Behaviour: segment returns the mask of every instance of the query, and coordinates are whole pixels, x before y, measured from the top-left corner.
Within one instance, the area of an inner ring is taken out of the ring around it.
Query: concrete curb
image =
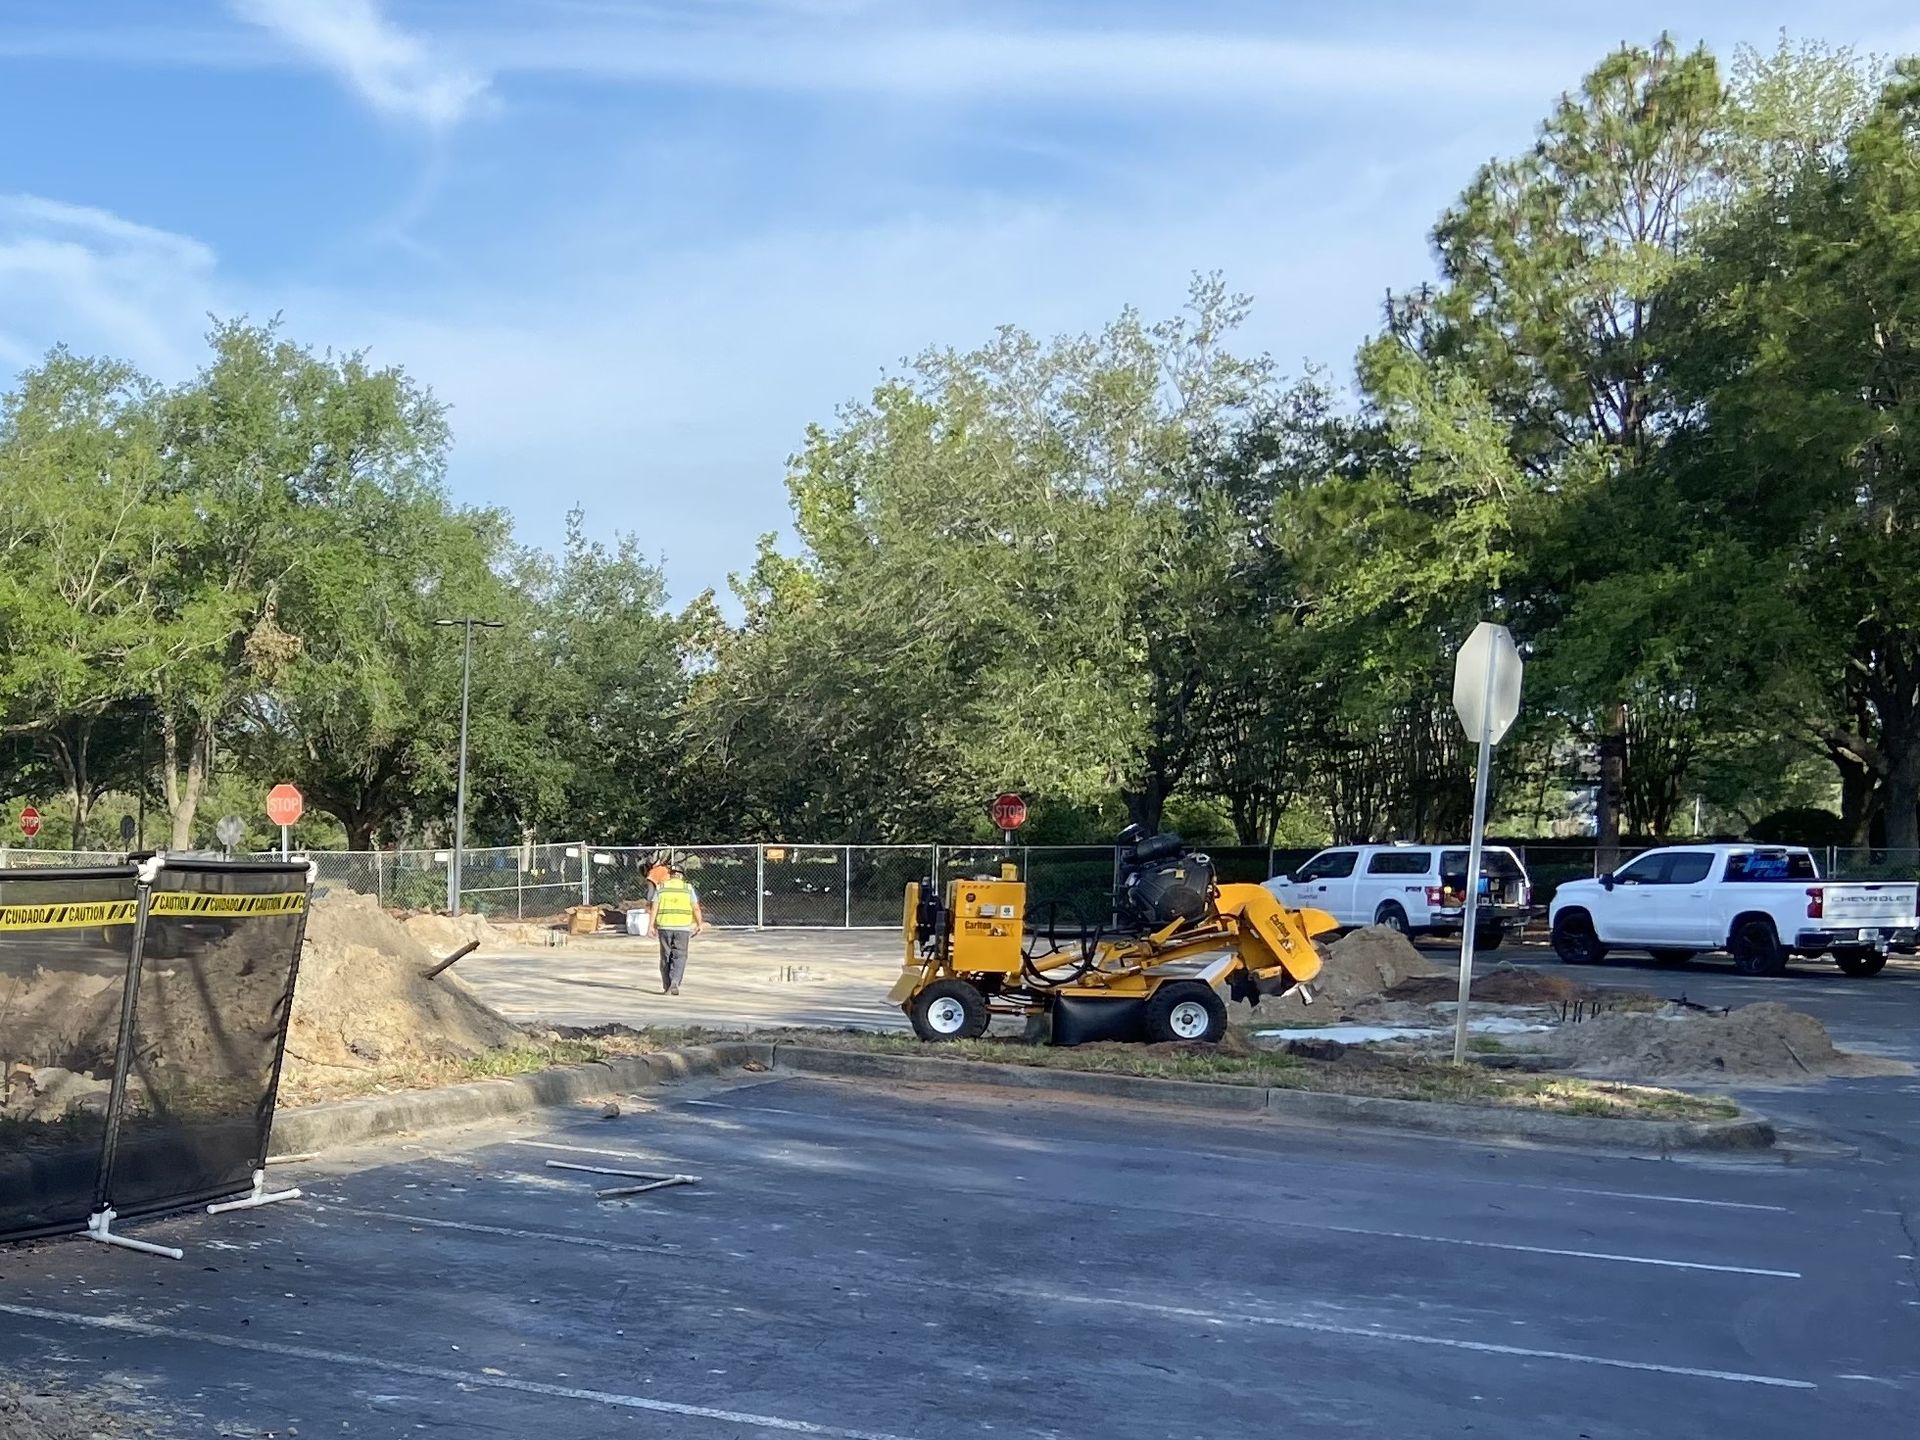
[[[977,1085],[1122,1099],[1217,1113],[1259,1114],[1320,1124],[1359,1125],[1458,1138],[1663,1152],[1686,1150],[1730,1151],[1764,1149],[1775,1143],[1774,1126],[1756,1116],[1716,1122],[1616,1119],[1251,1086],[1174,1080],[829,1049],[782,1043],[773,1046],[773,1070],[794,1073],[960,1085]]]
[[[743,1042],[710,1045],[554,1069],[448,1087],[399,1093],[276,1112],[269,1154],[316,1152],[399,1133],[462,1125],[613,1094],[631,1093],[737,1067],[752,1059],[771,1068],[774,1048],[771,1044]]]

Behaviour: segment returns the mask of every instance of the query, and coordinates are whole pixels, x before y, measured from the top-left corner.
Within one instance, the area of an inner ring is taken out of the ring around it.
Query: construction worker
[[[669,866],[667,878],[657,885],[648,906],[652,928],[659,939],[662,994],[677,995],[687,966],[692,937],[705,928],[704,916],[696,889],[685,880],[683,870],[677,864]]]

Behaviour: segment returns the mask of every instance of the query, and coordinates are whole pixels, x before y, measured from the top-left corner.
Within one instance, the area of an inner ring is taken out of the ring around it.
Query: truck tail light
[[[1445,894],[1443,888],[1428,886],[1426,890],[1426,902],[1429,906],[1436,907],[1444,904]]]
[[[1806,910],[1806,917],[1816,919],[1824,917],[1824,892],[1822,887],[1815,886],[1807,888],[1806,892],[1808,899]]]

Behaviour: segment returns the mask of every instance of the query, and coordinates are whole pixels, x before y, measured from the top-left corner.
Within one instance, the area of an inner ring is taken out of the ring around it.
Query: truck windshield
[[[1728,882],[1793,881],[1818,879],[1811,855],[1806,852],[1778,851],[1754,851],[1728,854],[1724,879]]]

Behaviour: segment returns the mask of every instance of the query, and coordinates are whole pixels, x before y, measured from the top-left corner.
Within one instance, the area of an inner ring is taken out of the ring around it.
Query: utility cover
[[[1457,655],[1453,694],[1454,705],[1470,740],[1478,741],[1484,732],[1489,743],[1497,744],[1510,728],[1519,711],[1523,664],[1516,644],[1506,626],[1481,621],[1464,644]],[[1488,684],[1488,665],[1492,665],[1492,684]]]

